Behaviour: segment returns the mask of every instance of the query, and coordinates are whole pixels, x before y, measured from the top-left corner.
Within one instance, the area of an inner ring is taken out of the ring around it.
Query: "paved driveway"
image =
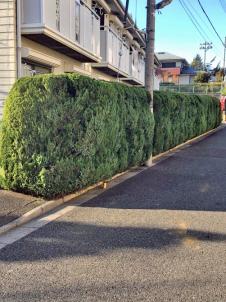
[[[176,301],[226,301],[226,127],[209,138],[179,152],[170,158],[109,190],[81,206],[77,206],[70,213],[30,234],[24,238],[0,250],[0,301],[105,301]]]

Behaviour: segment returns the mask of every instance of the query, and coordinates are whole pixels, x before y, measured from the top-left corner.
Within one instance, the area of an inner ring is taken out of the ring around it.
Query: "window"
[[[50,73],[52,72],[52,68],[49,66],[42,64],[23,59],[22,62],[22,76],[34,76],[40,74],[45,74]]]
[[[78,42],[80,42],[80,2],[79,0],[75,0],[75,40]]]
[[[167,63],[162,63],[162,68],[175,68],[176,66],[176,62],[171,62]]]
[[[59,32],[60,30],[60,0],[56,0],[56,27]]]

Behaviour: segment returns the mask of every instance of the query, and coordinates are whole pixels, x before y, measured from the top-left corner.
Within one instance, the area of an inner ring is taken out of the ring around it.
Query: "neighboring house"
[[[162,78],[162,82],[179,84],[181,85],[192,84],[196,75],[196,72],[193,68],[189,66],[188,62],[184,58],[165,52],[158,52],[156,55],[161,64]]]
[[[145,62],[145,36],[137,29],[129,15],[126,30],[123,25],[125,10],[120,0],[16,0],[0,0],[0,112],[1,116],[4,100],[16,79],[20,77],[46,73],[76,72],[98,79],[123,82],[129,85],[144,86]],[[158,59],[155,64],[158,65]]]

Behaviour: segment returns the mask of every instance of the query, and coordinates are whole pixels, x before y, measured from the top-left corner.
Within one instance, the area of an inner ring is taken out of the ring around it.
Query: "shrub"
[[[202,71],[198,72],[194,79],[194,82],[197,83],[208,83],[210,79],[211,76],[210,73]]]
[[[138,165],[146,161],[151,154],[154,123],[152,115],[149,110],[146,92],[143,88],[128,87],[122,84],[98,81],[85,77],[72,74],[65,74],[60,76],[44,75],[20,79],[13,87],[5,104],[2,129],[1,154],[2,167],[4,171],[5,185],[10,189],[47,197],[66,194],[112,176],[116,173],[124,170],[131,166]]]
[[[163,91],[154,93],[154,107],[155,127],[153,147],[153,153],[158,154],[168,150],[173,147],[216,127],[221,123],[221,117],[220,104],[218,99],[213,97],[207,96],[188,95]]]
[[[0,154],[0,186],[19,191],[49,198],[54,196],[67,194],[109,177],[130,167],[141,164],[149,158],[153,146],[154,154],[158,154],[218,126],[221,121],[221,113],[218,99],[208,96],[187,95],[163,91],[154,93],[154,114],[156,123],[154,131],[153,117],[149,110],[149,101],[145,90],[141,88],[129,87],[122,84],[99,81],[73,74],[65,74],[60,76],[44,75],[20,79],[14,86],[10,93],[5,105],[1,135]],[[153,131],[154,133],[154,142],[152,145]]]

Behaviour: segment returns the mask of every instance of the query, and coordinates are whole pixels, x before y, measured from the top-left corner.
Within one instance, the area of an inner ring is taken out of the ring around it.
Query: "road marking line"
[[[21,239],[35,231],[41,228],[51,222],[67,214],[72,211],[75,207],[76,206],[68,206],[66,207],[46,216],[41,218],[36,219],[28,223],[1,236],[0,237],[0,250],[9,245]]]

